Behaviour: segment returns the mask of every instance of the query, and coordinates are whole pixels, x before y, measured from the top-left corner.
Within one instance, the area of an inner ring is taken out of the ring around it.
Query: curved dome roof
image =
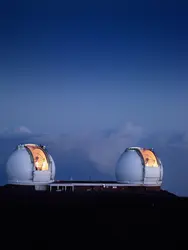
[[[115,173],[117,182],[124,183],[126,183],[134,185],[144,185],[159,186],[162,184],[163,172],[163,166],[160,160],[156,155],[153,149],[147,149],[139,147],[131,147],[126,149],[120,157],[117,163]]]
[[[10,156],[7,163],[6,169],[8,177],[8,184],[31,185],[40,184],[46,184],[54,181],[55,175],[55,164],[53,159],[51,155],[49,154],[44,146],[33,144],[22,144],[18,145],[16,149]]]

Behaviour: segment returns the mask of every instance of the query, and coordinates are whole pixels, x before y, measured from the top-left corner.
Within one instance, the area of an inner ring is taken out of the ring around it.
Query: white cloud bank
[[[45,144],[49,149],[55,150],[58,155],[74,149],[78,151],[83,152],[88,159],[95,164],[96,168],[101,172],[110,174],[114,173],[114,168],[120,154],[124,151],[126,147],[134,146],[138,146],[138,142],[144,137],[144,133],[143,128],[130,122],[127,122],[122,126],[117,129],[112,131],[108,131],[108,134],[98,131],[93,132],[84,134],[76,135],[44,135],[37,137],[31,138],[38,143]]]

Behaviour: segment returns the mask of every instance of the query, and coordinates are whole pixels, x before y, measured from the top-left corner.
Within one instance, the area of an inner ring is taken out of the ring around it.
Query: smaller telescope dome
[[[137,147],[131,147],[126,149],[120,157],[117,163],[115,173],[116,178],[117,182],[122,183],[126,183],[132,185],[140,185],[157,186],[161,186],[162,182],[163,174],[163,166],[160,159],[157,157],[153,150],[154,149],[148,149]]]
[[[7,163],[6,170],[8,177],[8,184],[17,185],[34,185],[39,184],[37,185],[47,184],[53,182],[55,177],[55,164],[53,159],[51,155],[49,154],[44,146],[39,146],[35,144],[22,144],[18,145],[16,149],[10,156]]]

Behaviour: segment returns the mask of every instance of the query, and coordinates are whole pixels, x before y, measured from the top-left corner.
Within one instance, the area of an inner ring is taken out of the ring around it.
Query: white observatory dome
[[[38,185],[47,184],[53,182],[55,177],[55,164],[53,159],[44,146],[33,144],[22,144],[24,145],[19,145],[9,158],[7,164],[6,169],[8,177],[8,184],[13,184],[13,185],[17,184],[22,185]]]
[[[152,149],[146,149],[138,147],[130,147],[132,148],[127,148],[120,157],[117,163],[115,173],[117,182],[122,183],[126,183],[132,185],[140,185],[157,186],[161,186],[162,182],[163,174],[163,166],[160,160],[156,155]]]

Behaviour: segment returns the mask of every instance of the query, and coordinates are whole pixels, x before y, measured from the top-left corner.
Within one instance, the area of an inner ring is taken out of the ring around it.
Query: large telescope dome
[[[8,160],[6,168],[7,173],[8,177],[8,184],[29,185],[38,185],[47,184],[53,182],[55,177],[55,164],[53,159],[51,155],[49,154],[44,146],[33,144],[22,144],[17,146],[16,150],[12,153]]]
[[[163,166],[160,160],[156,155],[153,150],[154,149],[148,149],[137,147],[131,147],[126,149],[120,157],[117,163],[115,173],[117,182],[130,184],[131,185],[142,185],[157,186],[161,186],[162,182],[163,174]]]

